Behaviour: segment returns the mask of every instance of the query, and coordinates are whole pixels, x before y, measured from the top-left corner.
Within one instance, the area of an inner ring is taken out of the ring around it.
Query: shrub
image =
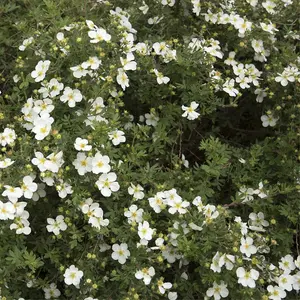
[[[291,0],[201,1],[197,0],[117,1],[23,1],[4,4],[0,11],[2,43],[0,138],[1,147],[0,250],[0,283],[2,299],[150,299],[296,299],[300,286],[299,228],[299,70],[297,12],[298,4]]]

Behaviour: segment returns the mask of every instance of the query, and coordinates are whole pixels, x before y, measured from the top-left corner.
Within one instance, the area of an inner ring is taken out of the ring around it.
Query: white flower
[[[172,288],[172,284],[169,282],[163,282],[163,279],[160,279],[157,283],[159,290],[159,291],[161,294],[165,294],[165,293],[167,289],[171,289]]]
[[[85,76],[90,72],[88,71],[84,68],[82,64],[81,65],[73,66],[75,67],[70,67],[70,68],[73,72],[73,76],[76,78],[80,78]]]
[[[295,266],[299,269],[300,269],[300,254],[294,262]]]
[[[131,52],[129,53],[127,53],[126,59],[125,59],[121,57],[120,59],[122,66],[124,70],[136,70],[137,64],[134,60],[135,59],[133,53]]]
[[[97,70],[101,64],[102,63],[101,60],[98,59],[98,57],[89,57],[89,59],[81,64],[81,66],[85,69],[87,69],[89,67],[93,70]]]
[[[33,193],[32,199],[33,201],[37,201],[41,198],[45,197],[46,195],[45,189],[46,185],[43,183],[37,183],[38,187],[37,191]]]
[[[103,211],[100,207],[96,207],[91,210],[91,215],[90,215],[88,223],[90,223],[92,226],[93,227],[100,229],[101,229],[101,226],[105,227],[109,225],[109,220],[103,218]],[[93,205],[94,204],[90,205],[93,206]],[[97,204],[99,203],[94,203]]]
[[[219,215],[219,212],[218,212],[216,207],[213,205],[207,204],[207,205],[203,207],[203,213],[206,219],[204,223],[206,223],[212,220],[212,219],[216,219]]]
[[[35,139],[38,140],[42,140],[47,136],[48,136],[51,130],[51,125],[54,121],[54,119],[47,113],[43,113],[40,117],[38,116],[34,121],[34,126],[32,130],[35,134]]]
[[[231,80],[227,80],[223,85],[223,91],[224,91],[229,94],[229,95],[233,97],[237,96],[239,92],[238,90],[234,88],[234,79],[229,79]]]
[[[296,266],[294,262],[294,261],[293,257],[289,254],[284,257],[282,257],[280,262],[279,263],[279,268],[283,270],[284,272],[284,273],[288,274],[292,271],[295,270]]]
[[[241,253],[245,254],[248,258],[249,257],[257,252],[257,248],[253,245],[253,239],[250,237],[243,238],[242,236],[241,240],[241,244],[240,249]]]
[[[14,219],[14,223],[11,224],[10,227],[11,230],[15,229],[16,230],[16,234],[22,234],[29,235],[31,232],[31,228],[29,227],[30,223],[28,222],[29,214],[27,211],[23,211],[18,217]]]
[[[201,11],[201,5],[200,0],[191,0],[191,1],[193,5],[193,11],[192,9],[193,13],[195,13],[198,17]]]
[[[251,188],[241,187],[239,192],[238,193],[240,197],[241,195],[242,203],[244,203],[250,201],[254,199],[253,194],[254,194],[254,190]]]
[[[219,273],[221,272],[221,268],[223,264],[220,263],[220,261],[221,257],[219,252],[216,252],[216,253],[213,258],[212,261],[211,266],[210,264],[210,269],[214,271],[215,272]]]
[[[51,283],[49,287],[48,288],[44,288],[43,290],[45,293],[45,299],[58,298],[61,294],[61,293],[57,288],[56,284],[55,283]]]
[[[252,230],[260,231],[264,231],[266,230],[262,227],[267,227],[269,226],[269,222],[264,219],[264,214],[261,212],[257,213],[259,214],[254,213],[250,213],[249,218],[249,228]]]
[[[132,186],[128,187],[128,191],[129,195],[134,195],[132,196],[136,199],[143,199],[144,197],[144,192],[141,192],[145,189],[140,185],[139,184],[135,186],[135,185],[131,183],[131,185]]]
[[[263,23],[261,21],[260,25],[263,30],[270,33],[270,34],[274,34],[276,30],[277,31],[279,30],[277,29],[276,29],[275,24],[273,24],[270,22],[269,24]]]
[[[106,41],[106,42],[111,40],[111,35],[107,33],[107,31],[105,29],[101,28],[97,28],[96,30],[92,30],[88,32],[88,36],[91,38],[90,42],[93,43],[98,43],[102,41]]]
[[[33,43],[34,39],[33,37],[29,37],[28,39],[23,40],[22,45],[19,46],[19,50],[21,51],[25,51],[25,50],[29,45]]]
[[[77,151],[89,151],[93,148],[92,147],[91,145],[88,145],[88,141],[87,139],[83,139],[79,137],[75,140],[74,146]]]
[[[124,132],[119,130],[116,130],[108,133],[109,138],[115,146],[121,144],[119,143],[124,143],[126,141],[126,137],[124,135],[125,133]]]
[[[25,198],[30,199],[33,197],[33,193],[37,191],[38,186],[37,184],[33,182],[33,178],[30,176],[25,176],[23,179],[23,183],[21,187],[23,191],[23,194]]]
[[[8,167],[14,163],[16,161],[13,161],[9,158],[5,158],[4,160],[0,160],[0,169],[3,169]]]
[[[76,159],[72,163],[77,170],[79,175],[83,176],[84,175],[88,172],[92,171],[92,159],[91,157],[87,157],[85,153],[77,153],[77,155]]]
[[[269,126],[273,127],[275,126],[277,121],[278,121],[278,118],[273,118],[275,117],[271,114],[267,115],[265,115],[261,116],[262,125],[263,127],[267,127]]]
[[[104,155],[103,157],[100,153],[101,152],[97,152],[93,158],[92,161],[92,172],[95,174],[103,173],[107,173],[111,170],[111,166],[109,164],[110,160],[108,156]]]
[[[118,244],[113,244],[112,248],[113,252],[111,256],[112,256],[112,259],[117,260],[120,264],[124,264],[129,256],[130,256],[130,252],[126,243],[121,243],[120,245]]]
[[[186,168],[189,168],[189,161],[186,159],[184,154],[183,153],[181,157],[182,163]]]
[[[148,113],[145,114],[146,123],[147,125],[155,127],[156,126],[158,121],[159,121],[159,117],[158,117],[155,115],[151,113],[150,114]]]
[[[280,300],[285,298],[286,296],[286,292],[280,287],[276,286],[268,285],[267,290],[269,293],[268,298],[274,300]]]
[[[143,218],[142,219],[144,210],[142,209],[137,209],[139,208],[135,205],[131,205],[128,210],[124,212],[124,217],[125,215],[128,219],[128,223],[130,224],[134,222],[137,223],[138,223],[142,222]]]
[[[292,291],[293,287],[292,286],[294,282],[294,277],[291,275],[287,274],[283,274],[277,278],[277,280],[279,287],[281,287],[283,290]]]
[[[2,196],[7,196],[10,201],[15,202],[20,198],[23,196],[23,190],[21,188],[17,187],[13,187],[8,185],[4,185],[5,189],[5,190],[2,194]]]
[[[169,213],[174,214],[177,212],[180,214],[185,214],[187,211],[187,209],[185,208],[189,207],[190,203],[187,201],[182,201],[182,199],[174,199],[173,201],[169,201],[168,204],[170,206],[171,206],[168,210]]]
[[[189,107],[187,107],[183,105],[181,107],[184,112],[182,115],[183,117],[187,117],[188,120],[194,120],[198,118],[200,114],[195,111],[198,108],[199,104],[194,101],[192,101]]]
[[[48,70],[50,65],[50,61],[48,60],[44,61],[39,61],[35,68],[35,70],[31,72],[31,77],[35,79],[35,82],[39,82],[43,80],[47,71]]]
[[[175,2],[175,0],[161,0],[162,5],[167,5],[171,7],[174,6]]]
[[[238,279],[238,283],[239,283],[245,287],[255,288],[256,285],[255,282],[258,278],[259,276],[259,272],[253,269],[249,270],[251,271],[246,271],[243,267],[239,267],[236,271],[236,272]]]
[[[144,281],[145,285],[149,285],[153,276],[155,275],[155,269],[152,267],[148,267],[150,268],[144,268],[140,270],[139,270],[135,273],[135,277],[138,279],[142,279]]]
[[[197,207],[199,212],[203,212],[202,211],[204,207],[204,205],[203,205],[201,196],[196,196],[198,197],[195,197],[192,203],[194,205]]]
[[[71,285],[72,284],[75,286],[79,286],[81,278],[83,277],[83,272],[78,269],[78,268],[73,265],[70,266],[70,267],[65,270],[64,277],[64,281],[67,285]]]
[[[154,69],[154,72],[157,77],[157,83],[160,84],[167,84],[170,80],[170,78],[165,76],[160,72],[156,69]]]
[[[64,88],[64,84],[59,82],[57,79],[53,78],[49,81],[49,87],[48,85],[50,92],[49,96],[52,98],[60,94],[60,93],[63,89]]]
[[[152,47],[153,47],[154,50],[156,55],[160,55],[164,56],[167,52],[168,48],[168,45],[164,42],[158,42],[154,43]]]
[[[14,140],[16,139],[16,135],[14,130],[9,128],[5,128],[3,132],[4,133],[0,133],[0,142],[2,146],[10,145],[13,144]]]
[[[164,199],[165,195],[164,192],[158,192],[154,197],[148,198],[149,204],[153,209],[156,213],[160,213],[162,209],[164,206]]]
[[[229,294],[229,292],[227,288],[227,283],[226,285],[224,281],[221,281],[220,285],[215,282],[213,283],[213,287],[209,288],[206,293],[207,296],[210,297],[214,297],[215,300],[218,300],[222,298],[226,298]]]
[[[147,14],[149,7],[143,0],[143,5],[139,7],[139,10],[141,10],[143,14]]]
[[[125,87],[129,87],[129,80],[127,75],[124,70],[125,69],[119,68],[118,70],[118,74],[116,78],[117,82],[122,88],[124,90],[127,88]]]
[[[56,186],[57,191],[58,189],[58,194],[60,198],[64,199],[68,194],[72,194],[73,192],[72,187],[69,183],[65,182],[64,183],[61,179],[60,181],[60,185]]]
[[[42,100],[36,100],[34,103],[35,107],[34,105],[33,111],[42,116],[42,114],[47,114],[45,115],[49,116],[49,113],[54,110],[54,105],[52,105],[52,100],[48,98],[46,98]]]
[[[266,10],[267,12],[271,14],[275,14],[277,12],[273,9],[276,7],[276,3],[272,2],[274,1],[267,0],[267,1],[262,3],[262,5]]]
[[[48,232],[52,232],[56,235],[59,235],[60,233],[60,231],[64,231],[67,229],[67,225],[64,221],[64,216],[60,215],[58,215],[55,220],[51,218],[47,218],[47,223],[50,224],[46,226]]]
[[[16,212],[14,205],[10,202],[4,203],[1,201],[0,202],[0,220],[6,220],[10,219],[13,220],[15,216],[15,212]]]
[[[235,260],[235,256],[227,254],[223,254],[220,258],[219,261],[219,265],[221,266],[225,265],[225,266],[227,270],[232,270],[234,266]]]
[[[46,169],[54,173],[57,173],[64,162],[63,157],[63,152],[61,151],[57,152],[59,153],[54,153],[54,152],[47,156],[47,160],[45,161],[45,165]]]
[[[75,107],[76,103],[77,102],[81,102],[82,98],[83,98],[81,92],[77,89],[72,90],[70,87],[66,87],[64,90],[63,94],[60,98],[60,100],[64,103],[66,103],[67,102],[69,107]]]
[[[300,272],[296,272],[298,273],[294,274],[294,278],[293,287],[294,290],[299,291],[300,289]]]
[[[264,98],[267,96],[267,92],[266,94],[265,90],[259,88],[255,90],[254,93],[255,94],[257,95],[256,100],[258,103],[262,103]]]
[[[141,244],[145,244],[144,245],[148,243],[147,241],[153,240],[152,239],[152,237],[154,230],[150,228],[149,222],[145,221],[143,223],[139,223],[138,228],[138,234],[141,239]]]
[[[112,192],[114,192],[118,191],[120,187],[118,182],[116,182],[117,177],[115,173],[113,172],[109,172],[111,173],[103,174],[101,175],[96,183],[97,186],[101,193],[104,197],[110,197]]]

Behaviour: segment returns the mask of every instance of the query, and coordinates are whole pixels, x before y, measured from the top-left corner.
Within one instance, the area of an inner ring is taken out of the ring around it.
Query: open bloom
[[[198,108],[199,104],[194,101],[192,101],[189,107],[182,105],[182,110],[185,112],[181,115],[184,117],[187,117],[188,120],[194,120],[198,118],[200,114],[195,111]]]
[[[45,77],[45,75],[47,71],[48,70],[50,65],[50,61],[48,60],[44,61],[39,61],[35,68],[35,70],[31,72],[32,79],[33,77],[37,83],[38,82],[42,81]]]
[[[107,31],[105,29],[101,28],[97,28],[96,30],[92,30],[88,32],[88,36],[91,38],[90,42],[93,43],[98,43],[102,41],[106,41],[106,42],[111,40],[111,35],[107,33]]]
[[[277,286],[274,286],[270,285],[267,287],[268,293],[269,291],[269,295],[268,299],[276,300],[280,300],[285,298],[286,297],[286,293],[281,287]]]
[[[76,286],[78,286],[80,283],[80,281],[83,276],[83,272],[78,269],[78,268],[73,265],[72,265],[68,268],[67,268],[64,274],[64,281],[67,285],[71,285],[72,284]]]
[[[124,212],[124,217],[125,215],[128,219],[128,223],[130,224],[134,222],[137,223],[142,222],[143,219],[142,218],[144,210],[142,209],[137,209],[139,208],[135,205],[131,205],[128,210]]]
[[[143,193],[144,188],[140,185],[139,184],[137,185],[136,186],[131,183],[130,187],[128,187],[128,191],[129,195],[134,195],[132,196],[136,199],[143,199],[144,197],[144,191]]]
[[[67,229],[67,225],[64,221],[64,217],[62,215],[58,215],[55,220],[51,218],[47,218],[47,221],[49,225],[46,226],[48,232],[52,232],[56,235],[57,235],[61,232],[59,231],[65,231]]]
[[[13,220],[15,216],[15,212],[16,212],[14,205],[10,202],[4,203],[1,201],[0,202],[0,220],[5,220],[9,219]]]
[[[5,190],[2,194],[2,196],[4,196],[8,197],[9,200],[13,202],[16,201],[23,196],[23,190],[21,188],[17,187],[13,187],[8,185],[4,185],[5,189]]]
[[[45,293],[45,299],[58,298],[61,294],[61,293],[57,288],[56,284],[55,283],[51,283],[49,287],[48,288],[44,288],[43,290]]]
[[[87,139],[83,139],[79,137],[75,140],[74,146],[77,151],[89,151],[93,148],[92,147],[91,145],[88,145],[88,141]]]
[[[155,275],[155,269],[152,267],[148,268],[144,268],[140,270],[139,270],[135,273],[135,277],[138,279],[142,279],[144,281],[145,285],[149,285],[153,276]]]
[[[239,283],[245,287],[255,288],[256,285],[255,282],[258,278],[259,277],[259,273],[257,270],[253,269],[249,270],[251,271],[246,271],[243,267],[239,267],[236,271],[236,272],[238,279],[238,283]]]
[[[165,76],[160,72],[156,69],[154,69],[154,72],[157,78],[157,83],[160,84],[167,84],[170,80],[170,78]]]
[[[126,141],[126,137],[124,136],[124,132],[119,130],[114,130],[116,131],[109,132],[108,137],[109,135],[109,138],[115,146],[121,144],[119,143],[124,143]]]
[[[120,186],[118,182],[116,182],[117,178],[116,174],[113,172],[109,172],[111,173],[103,174],[101,175],[96,183],[97,186],[101,193],[104,197],[110,197],[112,192],[115,192],[119,190]]]
[[[112,252],[112,257],[113,259],[118,261],[120,264],[124,264],[129,256],[130,256],[130,252],[126,243],[122,243],[119,245],[120,244],[115,244],[112,246],[113,254]]]
[[[215,300],[218,300],[222,298],[226,298],[229,294],[229,292],[227,288],[227,284],[224,283],[224,281],[221,281],[220,285],[215,282],[213,283],[213,287],[209,288],[206,293],[207,296],[210,297],[214,297]]]
[[[257,248],[253,245],[253,239],[250,237],[243,238],[242,236],[241,240],[241,244],[240,249],[241,253],[245,254],[248,258],[249,257],[257,252]]]
[[[63,94],[60,98],[60,100],[64,103],[66,103],[67,102],[69,107],[75,107],[76,103],[77,102],[81,102],[82,98],[83,98],[81,92],[77,89],[72,90],[70,87],[66,87],[64,90]]]
[[[23,179],[23,183],[21,187],[23,191],[23,194],[25,198],[30,199],[33,197],[33,193],[37,191],[38,186],[37,184],[33,182],[33,178],[30,176],[25,176]]]
[[[108,156],[104,155],[103,157],[98,151],[92,160],[92,172],[95,174],[104,173],[108,173],[111,169],[110,165],[109,164],[110,160]]]
[[[147,221],[142,222],[144,223],[139,223],[138,228],[138,234],[141,239],[141,244],[146,245],[152,238],[152,237],[154,230],[152,229]]]

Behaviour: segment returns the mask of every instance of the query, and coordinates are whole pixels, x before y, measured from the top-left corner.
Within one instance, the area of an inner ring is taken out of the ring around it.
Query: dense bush
[[[299,134],[299,90],[300,76],[298,2],[290,0],[233,0],[211,1],[187,0],[110,1],[50,0],[18,0],[0,4],[1,63],[0,160],[0,299],[77,299],[81,300],[136,299],[296,299],[300,288],[299,223]]]

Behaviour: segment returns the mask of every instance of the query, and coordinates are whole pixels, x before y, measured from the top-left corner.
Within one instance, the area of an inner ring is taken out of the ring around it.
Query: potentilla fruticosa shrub
[[[239,0],[205,1],[193,0],[97,1],[23,1],[5,4],[0,12],[4,45],[1,52],[0,173],[0,299],[74,299],[78,300],[177,299],[296,299],[300,288],[299,220],[299,88],[300,76],[298,2],[290,0]]]

